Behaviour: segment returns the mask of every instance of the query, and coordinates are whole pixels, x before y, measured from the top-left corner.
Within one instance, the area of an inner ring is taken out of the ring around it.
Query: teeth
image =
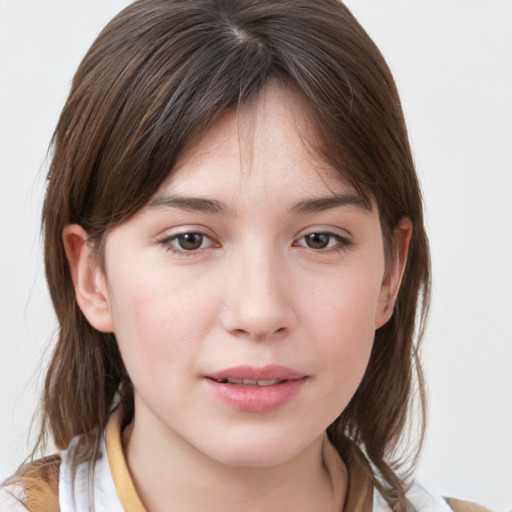
[[[245,379],[234,379],[235,381],[239,381],[234,383],[237,383],[245,385],[257,385],[257,380]],[[231,379],[229,379],[227,380],[231,381]]]
[[[275,385],[283,382],[287,379],[282,379],[260,380],[243,379],[233,378],[228,378],[226,379],[218,379],[218,382],[222,383],[226,383],[242,385],[250,385],[263,387]]]
[[[279,383],[280,381],[276,379],[272,379],[274,380],[261,380],[257,381],[258,386],[262,386],[262,387],[266,386],[270,386]]]
[[[244,383],[243,379],[240,379],[231,378],[227,379],[227,382],[234,384],[242,384]]]

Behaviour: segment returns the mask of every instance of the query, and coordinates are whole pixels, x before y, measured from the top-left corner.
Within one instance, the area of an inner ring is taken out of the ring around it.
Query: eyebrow
[[[222,202],[218,200],[194,197],[188,197],[173,195],[163,195],[155,197],[149,204],[149,207],[153,208],[166,207],[177,208],[182,210],[235,216],[235,212],[229,208]],[[354,194],[342,194],[340,195],[331,195],[324,197],[311,198],[302,200],[293,204],[291,210],[302,214],[306,214],[318,212],[338,207],[350,205],[355,206],[371,213],[372,209],[371,203]]]
[[[342,194],[340,195],[331,195],[324,197],[307,199],[299,201],[292,206],[292,210],[304,214],[313,213],[322,211],[342,206],[352,205],[362,209],[371,213],[372,209],[371,202],[353,194]]]
[[[189,211],[195,211],[208,213],[223,214],[231,213],[225,204],[220,201],[210,199],[178,196],[174,195],[162,195],[154,198],[148,205],[153,208],[164,207],[171,207]]]

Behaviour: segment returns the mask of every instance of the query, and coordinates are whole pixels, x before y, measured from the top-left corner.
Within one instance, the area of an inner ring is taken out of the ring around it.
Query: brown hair
[[[388,243],[401,217],[408,216],[414,224],[407,266],[391,321],[377,330],[368,369],[353,399],[327,432],[342,454],[347,437],[359,445],[372,463],[374,481],[395,511],[407,509],[405,473],[399,476],[397,462],[414,390],[421,400],[420,443],[423,432],[424,396],[418,346],[429,300],[429,251],[423,224],[422,202],[396,86],[381,53],[344,5],[337,0],[139,0],[117,15],[101,33],[84,58],[74,78],[71,91],[55,132],[43,218],[47,280],[60,327],[44,390],[42,440],[48,426],[59,448],[65,448],[75,434],[84,436],[82,456],[99,440],[115,395],[119,391],[129,421],[133,413],[133,392],[113,334],[100,333],[90,326],[78,307],[61,237],[65,225],[79,223],[99,250],[108,230],[130,218],[144,206],[162,184],[190,139],[210,127],[219,116],[255,96],[271,78],[297,90],[311,107],[321,155],[366,198],[373,198],[378,206],[384,236]]]

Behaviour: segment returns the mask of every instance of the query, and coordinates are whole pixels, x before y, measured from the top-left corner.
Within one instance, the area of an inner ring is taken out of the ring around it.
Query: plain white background
[[[431,399],[427,441],[418,470],[418,479],[437,492],[480,502],[499,512],[512,509],[512,135],[512,2],[504,0],[346,0],[350,8],[383,52],[396,78],[403,103],[426,204],[434,273],[433,308],[423,350]],[[39,216],[44,189],[46,149],[78,63],[103,25],[129,1],[123,0],[0,0],[0,455],[0,480],[8,476],[29,452],[28,427],[41,390],[41,376],[55,323],[44,283],[39,234]]]

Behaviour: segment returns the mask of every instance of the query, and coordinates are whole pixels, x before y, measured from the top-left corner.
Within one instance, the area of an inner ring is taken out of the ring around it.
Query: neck
[[[325,511],[342,512],[347,486],[346,468],[338,457],[325,464],[324,436],[319,437],[292,459],[270,467],[245,467],[225,465],[200,452],[183,439],[151,424],[152,435],[146,435],[147,426],[135,420],[126,428],[124,436],[125,454],[135,487],[148,512],[201,512],[215,510],[226,512],[267,512],[293,510],[297,512]]]

